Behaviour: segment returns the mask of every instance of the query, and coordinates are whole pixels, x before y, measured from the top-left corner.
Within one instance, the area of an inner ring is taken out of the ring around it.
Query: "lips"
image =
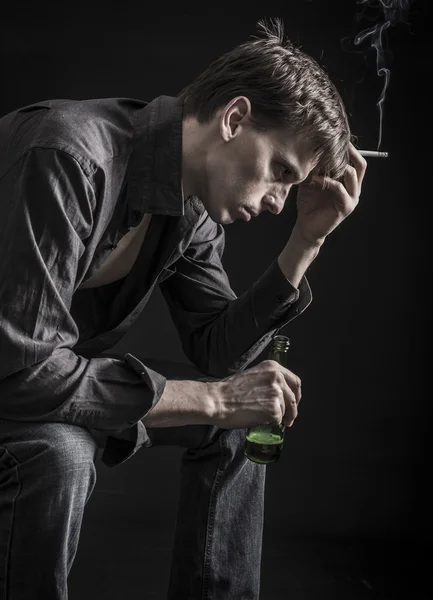
[[[240,208],[240,212],[242,217],[245,221],[249,221],[252,217],[256,217],[257,215],[257,213],[253,212],[249,207],[243,206],[241,207]]]
[[[239,209],[239,213],[242,219],[247,222],[250,221],[251,217],[251,214],[244,208],[246,207],[240,207]]]

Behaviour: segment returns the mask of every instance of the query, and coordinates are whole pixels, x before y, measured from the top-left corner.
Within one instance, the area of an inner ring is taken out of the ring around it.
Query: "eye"
[[[276,167],[276,175],[278,180],[284,180],[291,176],[292,172],[290,168],[289,168],[285,165],[281,163],[278,163]]]

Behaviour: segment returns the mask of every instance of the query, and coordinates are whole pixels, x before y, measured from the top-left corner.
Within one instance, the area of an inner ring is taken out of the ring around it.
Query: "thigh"
[[[0,447],[11,456],[20,464],[24,464],[29,461],[37,461],[43,464],[45,460],[52,468],[57,465],[65,467],[86,462],[94,462],[97,446],[95,440],[87,430],[81,427],[65,423],[50,422],[12,421],[0,419]]]
[[[0,420],[0,597],[27,598],[67,598],[67,577],[76,552],[84,507],[93,489],[96,479],[96,471],[94,463],[96,444],[91,435],[83,428],[63,423],[38,423]]]

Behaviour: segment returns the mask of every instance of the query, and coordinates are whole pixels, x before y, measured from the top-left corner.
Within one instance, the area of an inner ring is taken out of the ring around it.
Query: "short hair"
[[[277,17],[257,22],[257,26],[262,35],[235,47],[215,60],[189,85],[182,90],[178,97],[183,100],[184,117],[193,116],[201,123],[209,122],[218,109],[237,96],[246,96],[252,104],[252,124],[258,130],[286,128],[289,133],[309,136],[317,162],[315,172],[337,178],[341,177],[348,161],[348,148],[351,137],[347,115],[339,92],[327,74],[313,58],[298,48],[284,36],[283,22]]]

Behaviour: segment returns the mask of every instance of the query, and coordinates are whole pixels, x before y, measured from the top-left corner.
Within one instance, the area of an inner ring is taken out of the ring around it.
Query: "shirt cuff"
[[[147,367],[137,358],[128,352],[124,357],[125,362],[142,378],[153,393],[153,401],[151,406],[147,407],[146,411],[137,418],[129,420],[131,427],[115,431],[109,434],[104,440],[103,453],[102,451],[101,461],[109,467],[113,467],[121,464],[134,455],[142,446],[149,447],[152,445],[145,426],[142,421],[146,414],[156,405],[163,393],[165,386],[166,378],[160,374]]]
[[[254,315],[255,323],[259,329],[263,322],[270,328],[281,327],[300,314],[308,307],[312,300],[312,295],[310,287],[305,276],[302,279],[298,288],[296,288],[287,280],[280,267],[276,258],[268,268],[254,285],[253,294]]]

